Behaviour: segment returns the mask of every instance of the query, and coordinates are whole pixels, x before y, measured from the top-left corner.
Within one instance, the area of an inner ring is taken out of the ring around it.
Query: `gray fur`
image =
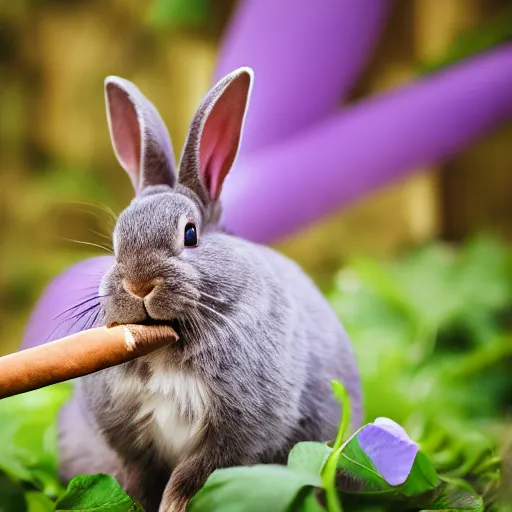
[[[291,446],[302,440],[328,441],[335,437],[341,409],[332,397],[330,383],[333,378],[344,382],[352,399],[354,429],[361,419],[360,380],[349,339],[329,304],[298,265],[273,250],[224,233],[210,213],[218,210],[218,203],[208,196],[208,187],[191,189],[183,184],[199,183],[198,142],[185,147],[177,185],[170,187],[167,179],[141,177],[145,187],[119,217],[114,234],[114,249],[117,262],[104,277],[102,285],[104,324],[153,321],[170,322],[179,332],[180,342],[143,358],[79,380],[73,400],[63,411],[60,442],[62,475],[68,479],[76,474],[103,471],[114,474],[147,511],[184,510],[187,502],[215,468],[264,462],[284,463]],[[183,423],[196,425],[192,436],[178,455],[167,452],[154,435],[155,416],[143,413],[148,402],[155,399],[154,382],[164,385],[163,395]],[[165,383],[175,375],[202,383],[203,394],[184,400],[171,385],[165,392]],[[143,282],[156,278],[161,281],[143,301],[125,291],[121,279]],[[183,222],[196,222],[200,242],[196,248],[183,248]],[[201,106],[200,115],[227,90],[218,85]],[[66,429],[65,416],[81,417],[80,430]],[[203,122],[193,125],[190,140],[200,140]],[[227,84],[248,72],[245,68],[228,76]]]

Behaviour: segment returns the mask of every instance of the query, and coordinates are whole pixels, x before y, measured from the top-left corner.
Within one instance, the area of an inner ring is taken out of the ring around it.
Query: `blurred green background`
[[[512,404],[512,258],[510,248],[512,229],[512,125],[507,124],[444,164],[418,172],[279,244],[279,248],[302,264],[333,302],[352,337],[363,374],[368,420],[382,414],[402,423],[440,467],[455,476],[478,470],[483,454],[503,454],[508,445]],[[92,244],[107,245],[112,225],[111,211],[118,213],[132,197],[131,187],[112,153],[104,111],[103,78],[112,73],[132,79],[157,106],[169,127],[176,148],[181,147],[193,113],[210,84],[217,48],[236,1],[214,0],[4,0],[0,4],[0,254],[0,354],[15,350],[20,341],[25,323],[46,282],[71,263],[103,251]],[[434,68],[512,37],[512,21],[509,0],[395,0],[392,15],[377,49],[353,93],[352,100],[403,84]],[[494,492],[493,475],[485,484],[488,493]]]

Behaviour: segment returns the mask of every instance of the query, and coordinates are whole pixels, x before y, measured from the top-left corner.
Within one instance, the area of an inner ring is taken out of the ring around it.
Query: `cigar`
[[[102,327],[86,330],[37,347],[0,357],[0,399],[23,393],[68,380],[84,376],[141,357],[178,340],[177,334],[170,326],[160,325],[120,325],[109,328]]]

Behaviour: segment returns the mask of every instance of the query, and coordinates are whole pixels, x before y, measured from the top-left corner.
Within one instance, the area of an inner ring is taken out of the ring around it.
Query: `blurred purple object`
[[[363,427],[357,435],[358,444],[371,461],[387,483],[392,486],[397,486],[403,484],[408,478],[418,451],[418,445],[410,439],[405,430],[398,424],[387,418],[377,418],[373,424],[368,424]]]
[[[32,314],[23,338],[21,349],[30,348],[80,331],[91,327],[97,310],[94,305],[99,303],[99,286],[102,276],[115,261],[112,256],[102,256],[85,260],[70,267],[51,282],[44,292],[36,308]]]
[[[241,149],[241,156],[276,143],[325,118],[349,92],[359,75],[383,25],[390,4],[390,0],[322,0],[315,2],[298,2],[294,0],[246,0],[239,3],[221,48],[216,73],[216,80],[242,66],[252,67],[255,72],[255,84],[244,130],[244,142]]]
[[[265,243],[274,242],[378,188],[387,185],[420,166],[436,162],[453,154],[512,115],[512,45],[508,44],[451,67],[440,73],[397,90],[362,102],[333,115],[289,140],[239,160],[236,168],[228,178],[223,191],[224,223],[230,231],[254,241]],[[273,112],[269,109],[267,122],[270,127],[273,121]]]

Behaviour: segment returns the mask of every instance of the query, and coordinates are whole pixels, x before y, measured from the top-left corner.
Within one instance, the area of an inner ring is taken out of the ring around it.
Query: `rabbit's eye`
[[[184,245],[187,247],[193,247],[197,246],[198,241],[197,238],[197,233],[195,225],[193,223],[189,223],[185,226],[184,237]]]

